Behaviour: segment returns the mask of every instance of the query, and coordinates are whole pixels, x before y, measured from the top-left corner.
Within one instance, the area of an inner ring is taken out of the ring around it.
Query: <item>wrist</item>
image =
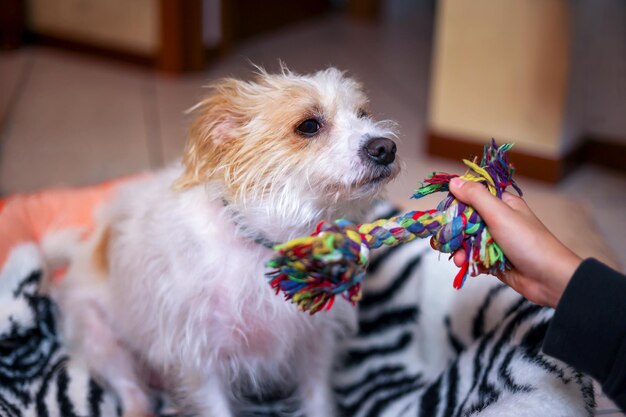
[[[555,262],[555,266],[552,279],[545,281],[551,284],[547,290],[548,305],[551,307],[556,308],[567,286],[571,280],[575,272],[582,262],[582,258],[568,250],[569,253],[564,254],[558,262]]]

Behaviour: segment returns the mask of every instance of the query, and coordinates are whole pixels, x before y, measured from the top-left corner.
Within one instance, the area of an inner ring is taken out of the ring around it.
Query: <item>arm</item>
[[[581,264],[572,277],[561,298],[547,332],[543,345],[544,353],[557,358],[592,376],[602,384],[603,391],[622,409],[626,411],[626,277],[594,259],[587,259]]]

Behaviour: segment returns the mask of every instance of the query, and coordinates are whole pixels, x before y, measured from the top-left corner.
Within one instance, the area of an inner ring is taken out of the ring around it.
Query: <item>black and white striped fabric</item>
[[[71,360],[56,333],[56,308],[49,298],[41,295],[39,289],[43,276],[42,263],[40,253],[34,245],[23,245],[14,249],[0,274],[0,417],[40,416],[45,417],[117,416],[120,408],[113,393],[107,392],[90,377],[84,366]]]
[[[345,357],[337,371],[335,386],[339,404],[344,416],[418,416],[422,417],[517,416],[592,416],[595,404],[591,380],[570,367],[541,353],[540,349],[553,311],[532,304],[491,276],[471,278],[460,292],[452,288],[452,280],[457,270],[446,257],[431,250],[428,241],[415,241],[379,252],[370,265],[363,298],[359,306],[360,333],[348,343]],[[373,217],[390,217],[394,212],[379,212]]]
[[[453,290],[451,282],[456,271],[444,257],[441,261],[425,241],[418,241],[381,251],[371,264],[359,313],[359,333],[347,342],[344,355],[339,359],[333,381],[340,415],[350,417],[407,416],[436,417],[505,416],[593,416],[594,396],[591,380],[568,366],[542,354],[540,349],[552,312],[528,302],[493,278],[487,276],[470,279],[461,291]],[[69,357],[56,333],[55,321],[56,313],[54,303],[38,292],[42,271],[39,253],[34,245],[24,245],[14,251],[0,274],[0,416],[60,416],[65,417],[118,416],[122,410],[114,395],[91,379],[84,367]],[[248,406],[241,416],[280,416],[282,410],[293,408],[280,399],[273,401],[266,398],[264,402]],[[155,400],[155,415],[172,416],[161,400]]]

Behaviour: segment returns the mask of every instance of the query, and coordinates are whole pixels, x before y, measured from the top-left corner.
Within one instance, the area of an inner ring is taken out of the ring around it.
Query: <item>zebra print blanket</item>
[[[383,251],[372,262],[359,312],[359,332],[347,344],[344,356],[339,360],[333,380],[340,416],[424,416],[458,417],[481,416],[593,416],[594,396],[591,380],[570,367],[541,353],[540,349],[552,312],[528,302],[493,278],[485,276],[470,280],[461,292],[453,290],[450,282],[455,272],[452,265],[429,249],[427,242],[419,241]],[[25,244],[15,249],[0,274],[0,416],[22,417],[33,416],[91,417],[120,415],[121,407],[115,396],[92,379],[81,363],[71,358],[57,336],[55,304],[38,290],[43,274],[41,257],[36,246]],[[241,416],[278,416],[289,407],[283,399],[266,399],[239,412]],[[164,399],[155,394],[155,414],[162,417],[176,415]]]

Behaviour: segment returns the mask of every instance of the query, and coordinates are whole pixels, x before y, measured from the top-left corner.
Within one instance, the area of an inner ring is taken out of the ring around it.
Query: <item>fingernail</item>
[[[450,183],[451,187],[458,189],[460,189],[466,182],[466,181],[458,177],[454,177],[456,178],[451,179]]]

